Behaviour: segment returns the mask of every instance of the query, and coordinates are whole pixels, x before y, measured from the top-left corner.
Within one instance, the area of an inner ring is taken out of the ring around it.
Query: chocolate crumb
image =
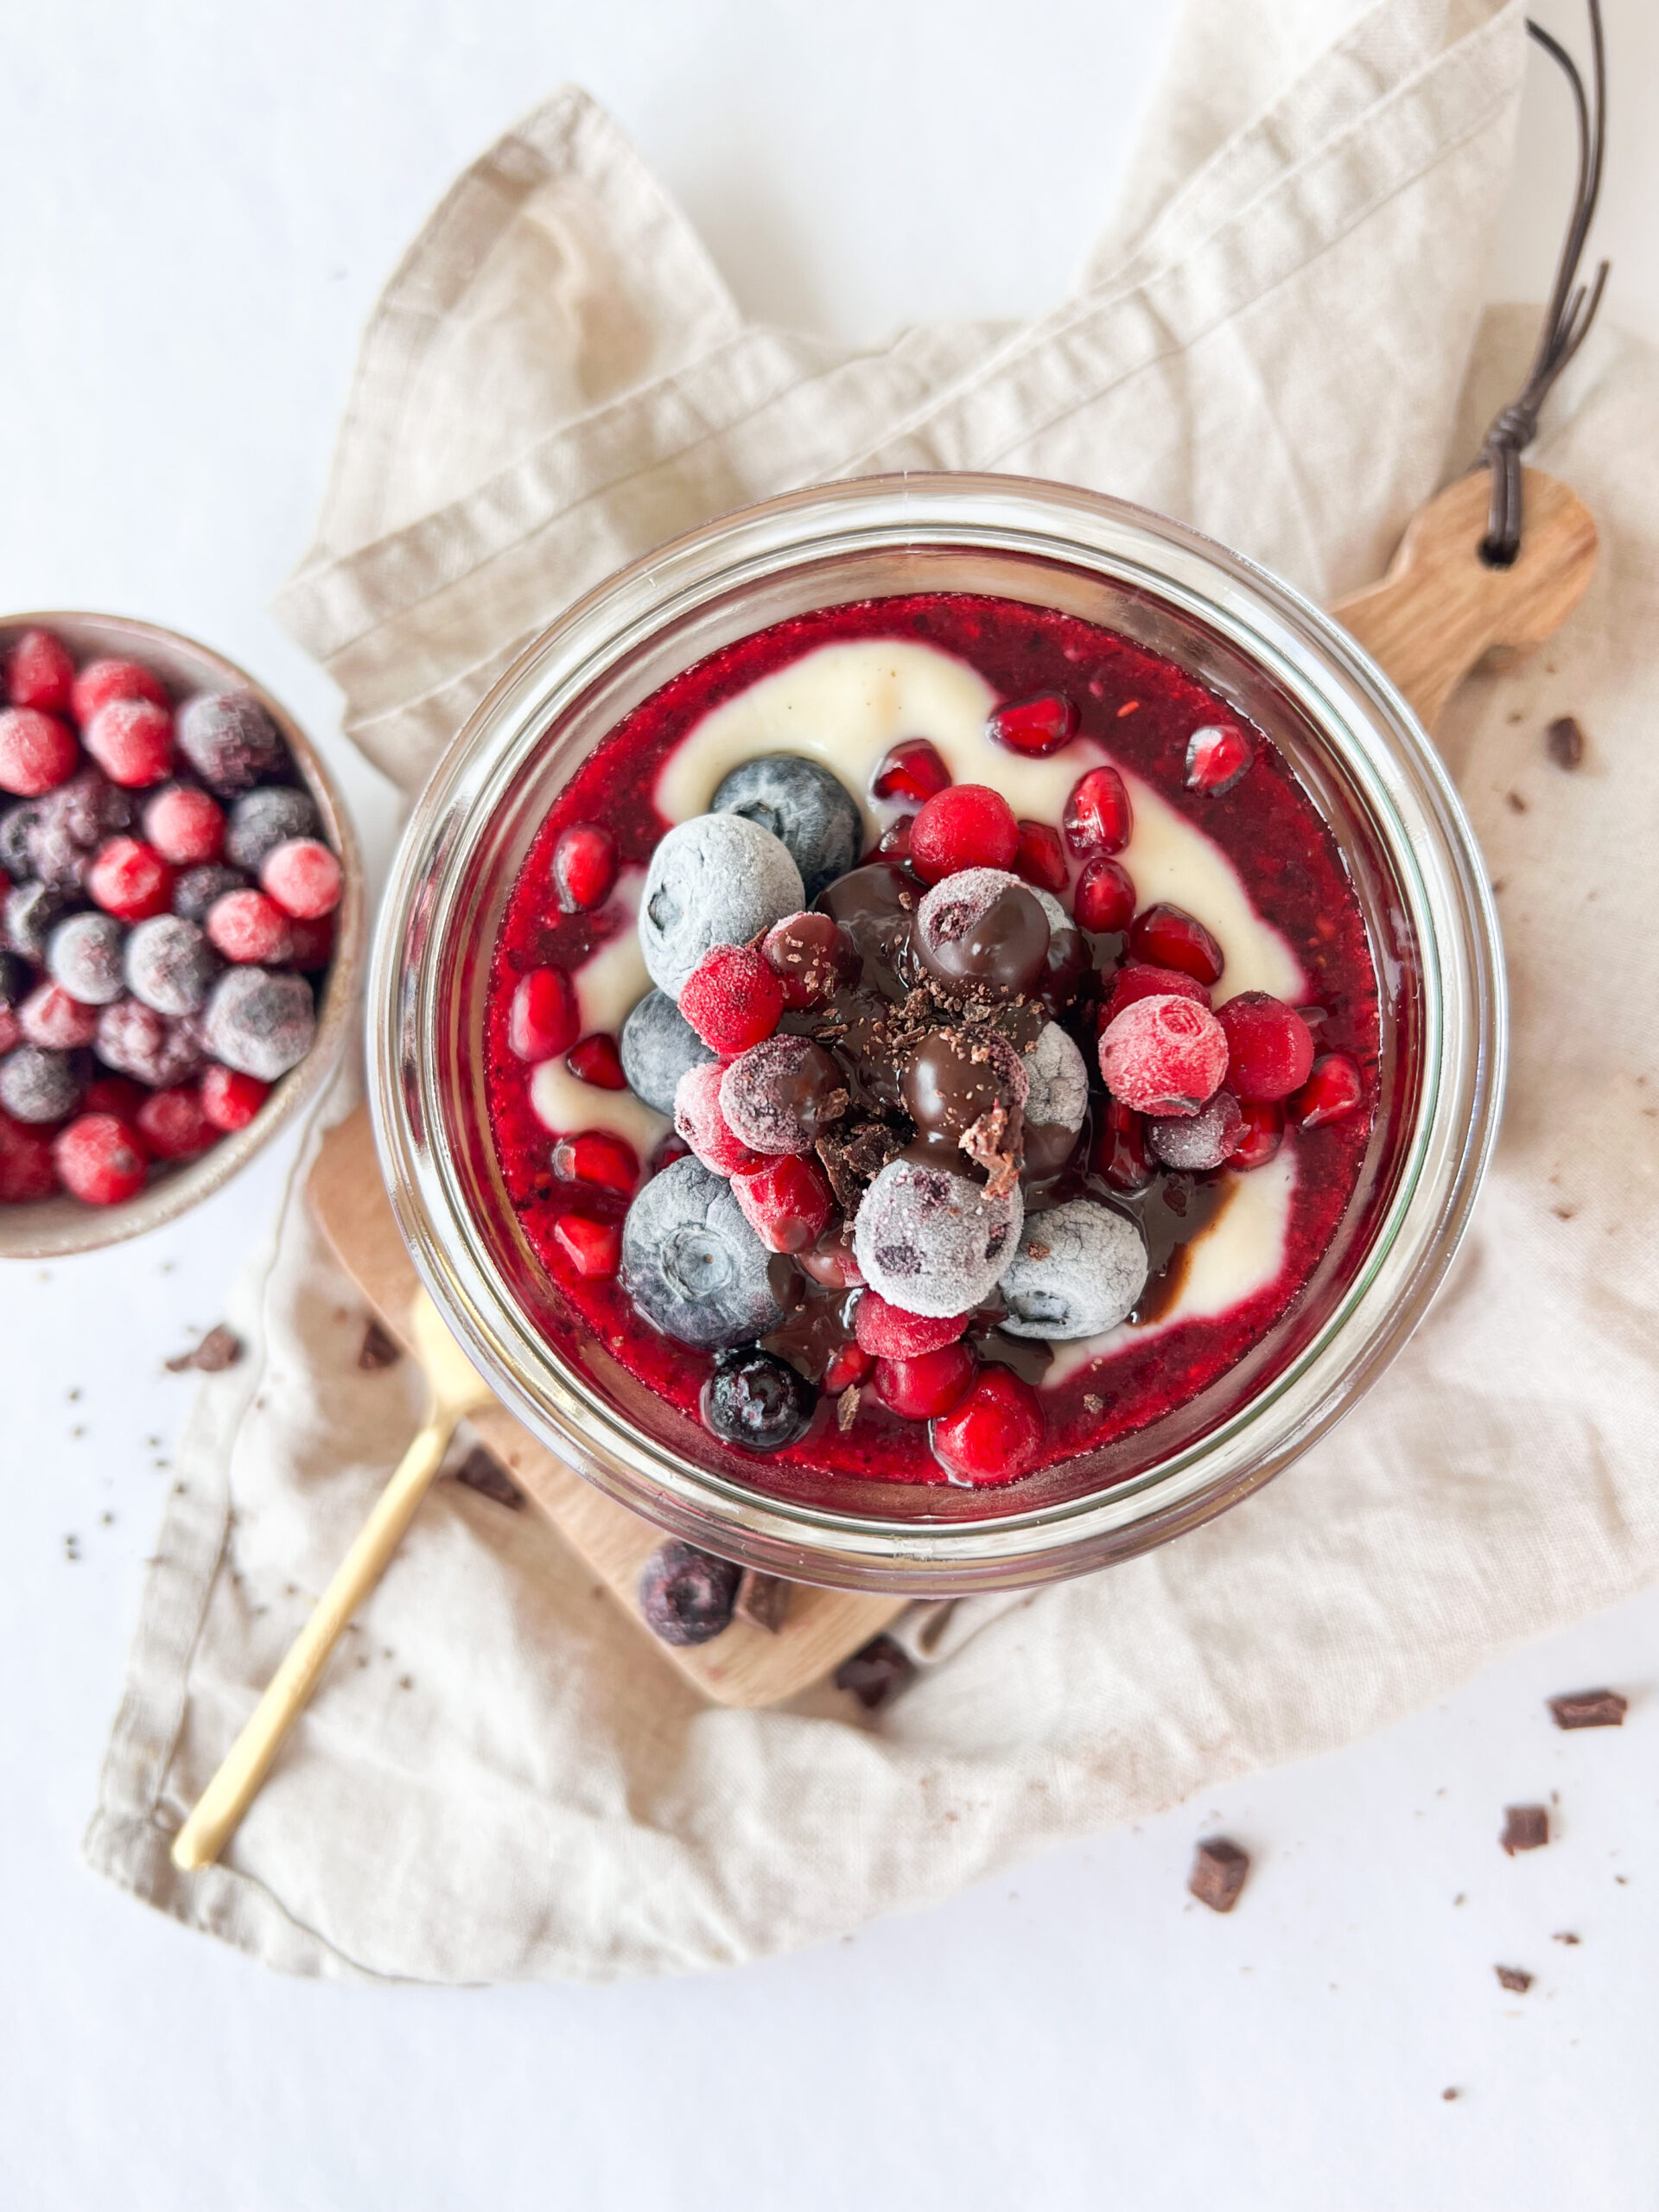
[[[860,1402],[860,1387],[856,1384],[851,1384],[842,1391],[836,1402],[836,1416],[838,1430],[843,1434],[849,1432],[856,1418]]]
[[[1461,2092],[1455,2087],[1449,2087],[1442,2090],[1441,2094],[1442,2101],[1457,2101]]]
[[[242,1342],[225,1324],[212,1327],[192,1351],[169,1359],[164,1363],[168,1371],[176,1373],[193,1370],[208,1373],[222,1372],[239,1362],[245,1351]]]
[[[1547,1700],[1556,1727],[1567,1730],[1622,1726],[1628,1707],[1628,1699],[1609,1688],[1554,1696]]]
[[[78,1535],[71,1534],[65,1536],[65,1558],[71,1562],[78,1562],[81,1557]]]
[[[1575,1947],[1580,1945],[1581,1940],[1577,1933],[1567,1931],[1559,1931],[1553,1935],[1551,1940],[1569,1947]]]
[[[1576,719],[1571,716],[1563,716],[1552,721],[1548,725],[1546,734],[1546,747],[1549,757],[1561,770],[1571,771],[1578,769],[1583,762],[1586,747],[1585,735]]]
[[[1510,810],[1516,813],[1522,814],[1528,811],[1528,803],[1522,795],[1514,789],[1510,789],[1506,794],[1506,802]]]
[[[906,1688],[916,1672],[912,1661],[892,1637],[882,1633],[837,1666],[833,1677],[836,1688],[851,1693],[867,1710],[874,1711],[887,1705]]]
[[[475,1445],[454,1471],[454,1480],[512,1511],[521,1510],[525,1503],[524,1495],[486,1448]]]
[[[1522,1994],[1531,1987],[1535,1978],[1532,1974],[1523,1969],[1499,1965],[1494,1969],[1500,1984],[1505,1990]]]
[[[401,1347],[378,1320],[371,1319],[366,1325],[357,1357],[357,1365],[359,1370],[368,1372],[381,1371],[397,1363],[403,1356]]]
[[[754,1569],[745,1569],[740,1581],[734,1605],[735,1615],[757,1628],[773,1635],[781,1631],[790,1607],[794,1585],[784,1577]]]
[[[1228,1913],[1234,1908],[1244,1885],[1250,1863],[1248,1854],[1229,1839],[1217,1837],[1204,1840],[1198,1846],[1186,1886],[1192,1896],[1217,1913]]]
[[[1035,1241],[1030,1241],[1027,1247],[1027,1256],[1033,1260],[1040,1262],[1052,1256],[1052,1248],[1045,1243]]]
[[[1508,1856],[1544,1847],[1549,1841],[1549,1819],[1548,1808],[1541,1805],[1505,1807],[1504,1811],[1504,1827],[1499,1839],[1502,1848]]]

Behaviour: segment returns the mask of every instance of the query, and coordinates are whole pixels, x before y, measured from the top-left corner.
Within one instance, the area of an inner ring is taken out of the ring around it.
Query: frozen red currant
[[[890,1411],[906,1419],[921,1421],[948,1414],[961,1402],[972,1383],[978,1365],[973,1351],[964,1344],[954,1343],[907,1357],[877,1359],[873,1383],[877,1395]]]
[[[615,839],[607,829],[590,822],[570,824],[560,835],[553,849],[552,873],[555,892],[562,910],[567,913],[592,910],[603,903],[614,886],[619,865]]]
[[[37,626],[22,632],[5,657],[5,697],[12,706],[34,709],[54,715],[67,715],[71,710],[74,669],[73,658],[65,645],[52,632]]]
[[[199,1090],[204,1113],[215,1129],[230,1133],[246,1126],[254,1117],[270,1093],[270,1084],[214,1063],[203,1070]]]
[[[207,912],[203,926],[207,938],[217,951],[233,963],[273,963],[285,960],[290,950],[292,925],[288,917],[264,893],[249,889],[232,891],[216,900]]]
[[[1242,1127],[1228,1158],[1230,1165],[1244,1172],[1262,1166],[1277,1154],[1284,1139],[1284,1113],[1279,1105],[1246,1101],[1242,1103]]]
[[[508,1026],[510,1047],[518,1058],[540,1064],[568,1050],[578,1039],[580,1015],[575,989],[568,973],[559,967],[531,969],[520,977],[511,1003]]]
[[[1059,833],[1051,824],[1024,819],[1017,823],[1019,842],[1013,870],[1030,885],[1057,895],[1064,893],[1068,880],[1068,868]]]
[[[1005,1366],[989,1364],[980,1370],[963,1402],[954,1410],[933,1422],[931,1439],[934,1455],[951,1476],[970,1484],[995,1484],[1017,1478],[1033,1465],[1042,1448],[1046,1423],[1036,1392]]]
[[[1089,861],[1079,876],[1073,897],[1073,913],[1079,928],[1094,934],[1118,933],[1127,929],[1134,915],[1137,895],[1134,882],[1122,862],[1103,854]]]
[[[1287,1117],[1301,1129],[1311,1130],[1348,1116],[1359,1106],[1363,1095],[1363,1083],[1357,1065],[1347,1054],[1332,1053],[1316,1059],[1308,1079],[1287,1103]]]
[[[1189,975],[1204,986],[1212,986],[1220,979],[1225,963],[1222,948],[1211,932],[1192,916],[1175,906],[1161,902],[1146,909],[1134,921],[1129,932],[1128,949],[1137,960]]]
[[[760,1166],[759,1156],[730,1128],[721,1103],[721,1087],[726,1067],[721,1061],[696,1063],[682,1074],[675,1090],[673,1116],[676,1130],[702,1164],[712,1173],[723,1177],[746,1173]]]
[[[782,985],[760,950],[752,946],[717,945],[703,956],[681,990],[678,1001],[681,1013],[706,1046],[722,1055],[736,1055],[773,1034],[785,1007]]]
[[[48,1051],[71,1052],[91,1045],[97,1033],[99,1016],[98,1006],[79,1002],[57,983],[48,982],[38,986],[16,1010],[21,1035],[29,1043]]]
[[[1087,772],[1075,785],[1065,803],[1062,824],[1068,846],[1081,857],[1119,853],[1128,842],[1133,830],[1133,812],[1124,779],[1115,767],[1102,766]]]
[[[1230,1046],[1229,1084],[1243,1101],[1269,1103],[1284,1099],[1306,1082],[1313,1062],[1313,1039],[1308,1027],[1296,1010],[1266,993],[1247,991],[1227,1001],[1217,1011]]]
[[[1003,705],[990,715],[986,731],[991,740],[1009,750],[1031,757],[1043,757],[1056,752],[1071,741],[1077,729],[1078,714],[1074,702],[1058,691],[1048,691]]]
[[[192,785],[171,785],[156,792],[143,809],[143,825],[147,840],[171,866],[182,868],[219,860],[224,850],[226,822],[222,808],[211,795]]]
[[[1112,1095],[1142,1114],[1168,1117],[1195,1114],[1219,1087],[1226,1072],[1228,1052],[1225,1035],[1213,1014],[1188,998],[1170,995],[1141,999],[1116,1015],[1100,1035],[1100,1071]]]
[[[338,860],[327,846],[315,838],[294,838],[278,845],[266,855],[258,870],[263,890],[288,916],[313,921],[334,912],[340,903],[343,880]]]
[[[619,1092],[628,1088],[615,1039],[606,1033],[596,1033],[579,1040],[568,1052],[565,1061],[571,1072],[586,1083],[600,1089]]]
[[[198,1090],[192,1084],[154,1092],[138,1107],[135,1117],[136,1130],[151,1156],[160,1160],[178,1160],[197,1155],[216,1141],[220,1132],[206,1115]]]
[[[1185,759],[1185,780],[1188,789],[1218,797],[1236,785],[1251,765],[1254,751],[1244,733],[1233,725],[1213,725],[1198,728],[1189,740]]]
[[[562,1138],[554,1147],[552,1162],[556,1174],[563,1180],[580,1182],[608,1190],[624,1197],[631,1197],[639,1181],[639,1162],[633,1149],[626,1141],[607,1131],[589,1130],[572,1137]]]
[[[107,658],[89,662],[73,679],[71,706],[75,720],[83,726],[102,708],[115,701],[142,700],[165,709],[171,705],[165,685],[153,671],[132,661]]]
[[[858,1386],[868,1379],[875,1366],[875,1358],[855,1343],[846,1343],[832,1353],[825,1367],[821,1386],[830,1395],[837,1395],[849,1388]],[[0,1154],[0,1172],[3,1166],[3,1155]]]
[[[56,1173],[65,1189],[84,1203],[102,1205],[119,1204],[135,1196],[143,1186],[147,1173],[144,1155],[128,1125],[111,1115],[80,1115],[59,1133],[53,1147]]]
[[[147,699],[116,699],[99,708],[84,727],[82,735],[86,750],[113,784],[126,788],[140,788],[162,782],[172,769],[174,747],[173,719],[169,709]]]
[[[970,868],[1011,869],[1019,849],[1018,822],[1004,798],[987,786],[971,784],[954,786],[928,800],[915,817],[911,832],[909,860],[917,874],[929,886]]]
[[[931,1318],[913,1314],[893,1304],[874,1291],[867,1290],[858,1302],[854,1323],[860,1346],[878,1358],[910,1359],[955,1343],[963,1336],[972,1316],[969,1313],[946,1318]]]
[[[87,874],[86,890],[97,905],[120,919],[137,922],[168,911],[174,873],[152,846],[132,838],[119,836],[108,840],[97,852]]]
[[[13,705],[0,711],[0,791],[23,798],[37,798],[67,781],[73,772],[79,755],[75,737],[66,723],[51,715],[33,708]]]
[[[796,1254],[817,1242],[835,1211],[834,1198],[821,1166],[810,1155],[786,1154],[771,1159],[757,1170],[733,1177],[732,1190],[747,1220],[769,1250]]]
[[[621,1251],[621,1230],[620,1224],[601,1221],[574,1213],[562,1214],[554,1224],[554,1238],[580,1275],[588,1280],[609,1278],[617,1273]]]
[[[946,789],[952,783],[950,770],[934,746],[925,739],[902,741],[889,750],[878,766],[870,785],[872,796],[877,800],[923,803]]]

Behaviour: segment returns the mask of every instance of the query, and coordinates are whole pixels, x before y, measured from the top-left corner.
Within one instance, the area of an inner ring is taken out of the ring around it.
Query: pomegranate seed
[[[876,855],[895,861],[908,860],[911,836],[915,817],[912,815],[905,815],[899,817],[883,831],[875,849]]]
[[[1133,813],[1126,785],[1116,767],[1101,766],[1086,772],[1073,788],[1065,803],[1062,824],[1068,846],[1079,856],[1116,854],[1128,843],[1133,830]]]
[[[988,721],[987,734],[992,741],[1016,753],[1031,757],[1043,757],[1059,750],[1076,734],[1079,711],[1071,700],[1058,692],[1044,692],[1021,701],[1007,703],[994,712]]]
[[[1101,855],[1087,862],[1077,880],[1073,902],[1074,915],[1079,928],[1094,934],[1120,933],[1127,929],[1134,915],[1137,894],[1133,880],[1119,860]]]
[[[60,1133],[52,1147],[57,1174],[64,1187],[84,1203],[104,1205],[120,1204],[136,1195],[146,1181],[146,1161],[131,1129],[113,1116],[80,1115]]]
[[[1217,1090],[1226,1072],[1228,1052],[1225,1035],[1214,1014],[1189,999],[1171,995],[1141,999],[1116,1015],[1102,1033],[1099,1046],[1100,1070],[1113,1096],[1144,1114],[1167,1117],[1192,1115]]]
[[[15,1121],[12,1117],[0,1111],[0,1204],[31,1203],[51,1196],[59,1188],[51,1138],[32,1126]]]
[[[1017,823],[1019,842],[1014,865],[1014,872],[1029,884],[1058,896],[1065,891],[1069,872],[1059,833],[1050,824],[1023,819]]]
[[[1102,1030],[1127,1007],[1147,997],[1172,995],[1185,997],[1208,1007],[1210,992],[1193,977],[1174,969],[1132,963],[1119,969],[1112,978],[1111,992],[1101,1009],[1098,1026]]]
[[[720,1087],[725,1071],[723,1063],[715,1062],[696,1065],[681,1076],[674,1097],[675,1129],[700,1161],[711,1173],[725,1177],[748,1173],[760,1165],[760,1160],[729,1127],[720,1103]]]
[[[964,785],[944,791],[926,802],[912,823],[909,851],[910,863],[923,880],[931,886],[952,874],[978,867],[1010,870],[1019,849],[1019,831],[1014,815],[1001,795],[984,785]]]
[[[1315,1053],[1310,1029],[1297,1011],[1266,993],[1247,992],[1228,1000],[1217,1012],[1230,1046],[1229,1084],[1243,1102],[1269,1103],[1283,1099],[1307,1081]]]
[[[1172,905],[1160,903],[1147,908],[1135,918],[1129,933],[1128,950],[1139,960],[1189,975],[1208,988],[1218,981],[1224,967],[1224,957],[1217,940],[1196,918]]]
[[[162,782],[171,771],[173,758],[173,719],[169,709],[148,699],[116,699],[99,708],[83,728],[83,741],[87,751],[112,782],[124,787],[138,788]]]
[[[63,715],[70,711],[74,673],[73,660],[63,643],[52,632],[38,626],[23,632],[5,658],[5,693],[10,705]]]
[[[950,1472],[970,1484],[995,1484],[1014,1479],[1032,1465],[1041,1449],[1045,1431],[1044,1415],[1036,1393],[1004,1365],[990,1365],[981,1370],[966,1398],[951,1413],[933,1421],[931,1441],[935,1457]]]
[[[135,1119],[137,1133],[152,1158],[174,1160],[197,1155],[217,1141],[219,1132],[207,1116],[194,1086],[181,1086],[152,1093],[138,1109]]]
[[[554,1238],[581,1276],[586,1279],[610,1278],[617,1273],[621,1249],[621,1228],[616,1224],[599,1221],[577,1214],[569,1213],[560,1216],[554,1224]]]
[[[143,824],[147,840],[169,864],[180,868],[219,861],[223,851],[226,823],[222,809],[208,793],[188,785],[171,785],[155,794],[143,810]]]
[[[566,827],[556,842],[552,862],[553,881],[559,905],[565,913],[592,910],[602,903],[613,887],[619,868],[615,841],[609,830],[594,823],[581,823]]]
[[[873,1383],[878,1398],[893,1413],[911,1421],[926,1420],[949,1414],[962,1402],[972,1383],[978,1367],[976,1355],[967,1344],[954,1343],[911,1357],[878,1359]]]
[[[905,740],[890,749],[879,764],[870,784],[872,797],[879,800],[912,800],[920,804],[949,787],[952,780],[950,770],[935,747],[925,739]]]
[[[1358,1108],[1363,1096],[1363,1083],[1357,1065],[1347,1054],[1332,1053],[1315,1060],[1309,1078],[1289,1101],[1287,1109],[1287,1118],[1301,1129],[1309,1130],[1344,1118]]]
[[[586,1083],[605,1090],[620,1091],[628,1088],[614,1039],[606,1033],[596,1033],[578,1041],[566,1055],[566,1064],[571,1072]]]
[[[337,858],[327,845],[314,838],[294,838],[277,846],[266,855],[259,869],[260,886],[283,912],[293,918],[314,920],[333,912],[339,904],[342,890],[342,874]]]
[[[262,892],[245,888],[224,893],[208,910],[202,925],[211,944],[226,958],[236,963],[267,964],[286,959],[291,948],[291,923],[280,908]]]
[[[760,951],[752,947],[720,944],[703,956],[679,994],[679,1010],[705,1045],[722,1055],[734,1056],[772,1036],[784,1011],[783,987]]]
[[[857,1341],[871,1355],[886,1359],[907,1360],[956,1343],[963,1334],[972,1316],[969,1312],[950,1318],[931,1318],[915,1315],[890,1303],[873,1290],[867,1290],[858,1302],[855,1319]]]
[[[1108,1099],[1092,1158],[1093,1171],[1119,1191],[1130,1192],[1141,1188],[1152,1179],[1154,1168],[1148,1154],[1142,1116],[1118,1099]]]
[[[1281,1149],[1284,1133],[1284,1114],[1280,1105],[1248,1101],[1242,1103],[1243,1128],[1229,1156],[1229,1164],[1244,1172],[1266,1165]]]
[[[141,700],[167,709],[171,705],[166,688],[158,677],[137,663],[105,658],[87,664],[74,678],[70,705],[76,721],[84,725],[102,708],[114,701]]]
[[[30,1044],[48,1051],[71,1052],[91,1045],[97,1033],[100,1009],[78,1002],[55,982],[41,983],[15,1010],[22,1036]]]
[[[733,1177],[732,1189],[744,1216],[768,1250],[794,1254],[814,1243],[825,1230],[836,1209],[830,1185],[816,1159],[804,1155],[786,1155],[768,1160],[757,1170]]]
[[[622,1139],[607,1131],[588,1131],[573,1137],[561,1139],[554,1148],[552,1162],[556,1174],[564,1180],[581,1182],[614,1192],[624,1198],[631,1197],[639,1181],[639,1162],[632,1147]]]
[[[1243,732],[1230,724],[1202,727],[1192,734],[1188,744],[1185,759],[1185,781],[1187,788],[1217,797],[1233,788],[1250,766],[1254,756],[1251,745]]]
[[[64,783],[73,774],[79,754],[75,739],[67,725],[53,715],[32,708],[12,706],[0,711],[0,791],[22,798],[38,797]]]
[[[108,839],[98,852],[88,872],[86,891],[98,906],[121,919],[134,922],[165,912],[168,909],[172,890],[172,871],[152,847],[126,836]]]
[[[511,1049],[519,1059],[538,1064],[568,1050],[578,1039],[580,1016],[575,989],[567,972],[559,967],[528,970],[520,979],[515,989],[509,1013],[508,1039]]]
[[[200,1079],[200,1092],[203,1111],[215,1129],[230,1133],[248,1125],[263,1104],[271,1088],[267,1083],[213,1063],[204,1071]]]
[[[830,1395],[837,1395],[849,1388],[860,1385],[868,1378],[875,1366],[874,1357],[854,1342],[840,1346],[831,1356],[825,1368],[822,1388]],[[3,1155],[0,1154],[0,1173],[3,1167]]]

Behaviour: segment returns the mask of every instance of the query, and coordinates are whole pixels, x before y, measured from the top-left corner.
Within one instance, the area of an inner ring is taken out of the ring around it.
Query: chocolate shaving
[[[856,1418],[861,1398],[860,1387],[853,1383],[842,1392],[836,1402],[836,1416],[838,1429],[843,1434],[849,1432]]]
[[[1502,1849],[1509,1855],[1544,1847],[1549,1841],[1549,1820],[1548,1808],[1537,1805],[1508,1807],[1504,1808],[1504,1827],[1499,1839]]]
[[[1556,1727],[1567,1730],[1622,1726],[1630,1702],[1624,1695],[1608,1688],[1573,1694],[1564,1694],[1547,1700]]]
[[[381,1371],[397,1363],[403,1357],[402,1348],[378,1320],[371,1319],[367,1324],[357,1357],[357,1367],[367,1372]]]
[[[1494,1971],[1502,1986],[1507,1991],[1522,1994],[1531,1987],[1535,1978],[1531,1973],[1516,1967],[1496,1966]]]
[[[1554,1934],[1550,1939],[1566,1946],[1575,1947],[1580,1944],[1581,1940],[1577,1933],[1567,1931],[1560,1931]]]
[[[512,1510],[521,1510],[525,1502],[524,1495],[486,1448],[475,1445],[454,1471],[454,1479],[493,1502]]]
[[[1187,1885],[1190,1893],[1217,1913],[1228,1913],[1234,1908],[1244,1885],[1250,1862],[1248,1854],[1229,1839],[1217,1837],[1202,1840],[1198,1846]]]
[[[1585,757],[1586,741],[1583,731],[1574,717],[1564,716],[1552,721],[1547,728],[1546,747],[1549,758],[1563,771],[1575,771],[1580,766]]]
[[[887,1122],[868,1120],[848,1130],[841,1128],[817,1139],[815,1147],[838,1203],[845,1212],[854,1212],[866,1187],[903,1147],[904,1141]]]
[[[960,1147],[972,1163],[987,1173],[987,1194],[998,1198],[1007,1196],[1018,1184],[1021,1162],[1020,1152],[1005,1145],[1011,1118],[1006,1108],[999,1103],[969,1125],[958,1140]]]
[[[236,1364],[243,1357],[244,1346],[239,1338],[226,1325],[217,1325],[209,1330],[192,1351],[169,1359],[164,1363],[168,1371],[176,1373],[192,1370],[207,1373],[219,1373]]]
[[[740,1581],[734,1605],[734,1614],[760,1630],[775,1635],[781,1631],[790,1607],[794,1585],[781,1576],[751,1568],[745,1570]]]

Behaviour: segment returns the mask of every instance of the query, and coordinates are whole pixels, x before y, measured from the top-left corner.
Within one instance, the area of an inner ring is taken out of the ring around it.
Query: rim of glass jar
[[[531,643],[475,709],[418,800],[399,847],[376,934],[367,1003],[370,1097],[377,1144],[400,1230],[424,1285],[482,1373],[524,1423],[598,1487],[657,1522],[742,1562],[826,1584],[931,1596],[1033,1584],[1130,1556],[1212,1517],[1271,1478],[1329,1429],[1377,1377],[1426,1311],[1460,1242],[1497,1137],[1507,1052],[1507,1008],[1497,915],[1472,832],[1444,766],[1404,699],[1357,643],[1303,595],[1232,550],[1156,512],[1074,486],[988,474],[931,474],[868,478],[793,493],[724,517],[654,550],[589,593]],[[634,1430],[557,1357],[490,1260],[445,1145],[435,1046],[448,922],[472,851],[547,730],[594,682],[653,633],[717,598],[819,559],[892,545],[1011,551],[1091,571],[1151,595],[1219,633],[1290,695],[1330,747],[1370,807],[1421,950],[1422,1093],[1390,1203],[1353,1275],[1307,1344],[1258,1394],[1200,1437],[1109,1490],[982,1521],[928,1523],[836,1512],[772,1497],[709,1472]]]

